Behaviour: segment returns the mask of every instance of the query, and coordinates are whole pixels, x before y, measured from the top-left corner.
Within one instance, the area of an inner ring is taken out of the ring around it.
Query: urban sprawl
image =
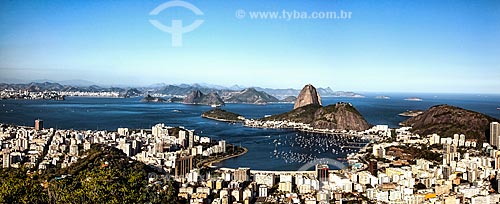
[[[368,130],[353,133],[361,137],[370,136],[371,140],[357,152],[347,156],[347,167],[343,169],[330,168],[336,163],[316,163],[313,170],[301,171],[262,171],[243,167],[235,169],[214,167],[210,163],[240,155],[247,150],[237,151],[245,148],[226,144],[225,140],[215,141],[208,137],[196,135],[194,130],[188,130],[182,127],[171,127],[160,124],[155,125],[150,129],[133,130],[126,128],[120,128],[116,131],[76,130],[60,130],[52,128],[43,128],[43,120],[35,120],[35,127],[25,127],[2,124],[0,130],[0,140],[3,168],[15,168],[28,167],[37,172],[51,167],[66,168],[77,161],[93,145],[100,144],[120,149],[128,156],[166,173],[164,177],[172,178],[181,183],[178,196],[192,203],[215,204],[238,203],[346,203],[353,200],[359,203],[379,203],[402,204],[437,203],[447,204],[464,203],[500,203],[499,187],[500,181],[496,176],[500,168],[500,151],[496,149],[500,142],[500,124],[496,122],[490,123],[490,137],[488,143],[467,139],[466,134],[440,135],[435,134],[423,136],[410,133],[410,127],[391,129],[384,125],[378,125]],[[156,182],[159,176],[150,176],[148,182]],[[211,171],[200,171],[208,167]],[[330,137],[328,133],[321,137]],[[63,178],[70,175],[59,175]]]

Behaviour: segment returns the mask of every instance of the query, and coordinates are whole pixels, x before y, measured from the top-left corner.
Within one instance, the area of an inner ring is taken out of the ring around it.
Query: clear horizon
[[[107,86],[118,85],[145,86],[157,83],[174,84],[205,83],[226,86],[238,85],[247,87],[256,86],[267,88],[301,88],[305,84],[311,83],[317,87],[330,87],[336,91],[375,92],[500,94],[500,88],[500,8],[500,1],[418,1],[349,1],[345,0],[325,1],[270,1],[265,4],[248,0],[226,2],[222,5],[209,1],[187,1],[201,10],[204,15],[197,16],[184,8],[170,8],[155,17],[168,26],[172,19],[182,19],[185,26],[200,18],[205,21],[192,32],[183,34],[182,47],[172,47],[171,36],[150,24],[151,11],[166,1],[148,1],[130,0],[118,2],[88,1],[55,1],[45,2],[29,1],[1,1],[0,7],[0,83],[14,80],[26,82],[44,79],[53,81],[84,80]],[[312,12],[346,11],[352,12],[352,19],[324,19],[250,19],[250,12],[285,11]],[[240,10],[247,12],[244,19],[237,15]]]

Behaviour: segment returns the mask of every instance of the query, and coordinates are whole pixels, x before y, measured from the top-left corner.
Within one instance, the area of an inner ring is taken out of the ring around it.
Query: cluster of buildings
[[[308,204],[329,203],[346,203],[350,202],[363,203],[413,204],[428,203],[452,204],[463,203],[500,203],[500,178],[498,174],[500,170],[500,151],[497,147],[500,142],[500,124],[495,122],[490,124],[490,137],[488,143],[481,143],[458,134],[448,136],[435,134],[424,136],[412,134],[407,126],[394,130],[382,125],[373,127],[370,131],[378,132],[373,140],[359,151],[348,156],[349,167],[341,170],[332,170],[328,164],[316,164],[314,170],[306,171],[262,171],[245,168],[230,169],[226,168],[203,170],[196,167],[196,161],[205,158],[211,158],[228,154],[226,141],[214,141],[209,138],[196,135],[194,131],[179,127],[170,127],[163,124],[154,125],[151,129],[133,130],[126,128],[120,128],[115,132],[83,130],[59,130],[43,128],[43,121],[37,120],[34,128],[0,125],[0,143],[3,168],[27,166],[40,169],[55,167],[64,168],[75,162],[82,156],[82,152],[91,148],[92,144],[102,144],[118,148],[130,157],[165,172],[180,183],[178,197],[191,203],[214,204],[239,203],[304,203]],[[418,151],[418,155],[407,153],[412,149]]]
[[[115,98],[120,97],[120,92],[116,91],[61,91],[56,93],[65,96],[71,96],[90,97],[104,97]]]
[[[109,131],[77,130],[66,130],[44,129],[42,120],[35,120],[35,128],[18,126],[0,125],[0,143],[3,167],[7,168],[11,167],[18,168],[24,166],[41,170],[49,168],[64,168],[74,163],[82,156],[84,151],[90,149],[93,144],[101,144],[118,148],[131,158],[145,163],[159,170],[167,173],[179,181],[187,180],[188,173],[191,177],[196,174],[195,162],[208,157],[221,156],[226,153],[226,144],[224,140],[214,141],[209,138],[196,135],[193,130],[187,130],[182,127],[171,127],[160,124],[153,126],[150,130],[146,129],[133,131],[126,128],[118,128],[117,132]]]
[[[64,100],[64,94],[52,91],[45,91],[35,92],[23,90],[13,90],[5,89],[0,91],[0,99],[13,99],[34,100]]]
[[[0,99],[11,99],[34,100],[65,100],[66,95],[67,96],[93,97],[102,97],[113,98],[122,97],[119,91],[36,91],[20,90],[8,89],[4,89],[0,91]]]
[[[406,127],[393,130],[397,135],[390,135],[392,130],[385,126],[375,126],[372,131],[377,130],[379,134],[373,141],[356,153],[349,155],[348,160],[350,168],[339,170],[331,170],[328,165],[321,164],[315,165],[315,171],[261,171],[244,168],[231,169],[227,168],[221,168],[207,175],[200,175],[196,178],[191,176],[179,190],[179,197],[186,199],[191,203],[304,203],[310,204],[325,203],[374,203],[407,204],[435,203],[446,204],[471,203],[500,203],[500,177],[496,177],[500,169],[500,152],[496,146],[470,139],[466,135],[460,134],[442,136],[435,134],[424,136],[416,135],[409,132],[410,128]],[[491,123],[490,139],[500,139],[498,123]],[[405,149],[415,149],[421,152],[420,156],[404,154]],[[428,158],[424,156],[427,152],[433,156]],[[403,155],[397,152],[402,149]],[[413,159],[405,159],[408,155]]]
[[[186,184],[179,189],[179,197],[186,199],[191,203],[210,203],[214,204],[231,203],[328,203],[335,198],[341,201],[350,201],[352,198],[343,197],[340,189],[347,188],[345,181],[348,180],[339,176],[326,165],[317,164],[314,171],[266,171],[252,170],[249,168],[239,168],[235,169],[223,168],[218,169],[214,173],[208,174],[206,179],[200,180],[194,180]],[[335,191],[339,193],[330,193]]]
[[[327,129],[315,128],[310,125],[312,124],[291,121],[273,120],[263,120],[245,119],[243,123],[244,126],[256,128],[261,128],[284,129],[293,129],[304,132],[310,132],[324,134],[337,134],[341,133],[346,134],[360,134],[361,132],[349,130],[343,130]]]
[[[441,203],[445,204],[468,203],[500,203],[499,187],[500,179],[497,175],[500,170],[500,152],[496,146],[466,138],[466,135],[441,136],[436,134],[425,136],[414,135],[409,132],[409,128],[398,128],[395,140],[383,140],[372,143],[354,155],[349,156],[349,163],[362,163],[368,168],[363,168],[357,171],[349,171],[344,173],[353,183],[355,191],[359,193],[373,202],[384,203],[412,204],[423,203]],[[418,150],[421,155],[428,153],[433,156],[440,156],[436,158],[415,158],[411,160],[404,160],[405,155],[397,151],[412,148]],[[500,137],[498,130],[498,123],[491,123],[490,141]]]
[[[25,165],[32,168],[36,166],[47,147],[54,132],[54,129],[43,129],[43,120],[35,120],[35,128],[21,127],[16,127],[0,125],[0,149],[2,156],[2,167],[7,168],[12,167],[19,168]]]

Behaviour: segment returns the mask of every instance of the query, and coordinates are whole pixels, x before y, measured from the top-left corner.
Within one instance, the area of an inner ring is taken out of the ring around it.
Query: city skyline
[[[5,1],[0,3],[0,62],[1,82],[11,79],[30,81],[44,79],[58,81],[77,79],[86,80],[105,85],[145,86],[157,83],[176,84],[206,83],[227,86],[237,85],[276,88],[300,88],[305,84],[312,83],[319,87],[330,87],[335,90],[370,92],[435,92],[458,93],[499,93],[500,84],[499,63],[500,49],[496,45],[500,44],[500,3],[495,1],[455,1],[397,2],[391,1],[363,2],[341,1],[296,1],[292,2],[272,1],[265,5],[250,1],[227,2],[222,6],[209,1],[187,1],[201,10],[204,15],[198,16],[182,8],[170,8],[157,17],[168,26],[171,19],[181,19],[188,24],[199,18],[205,21],[196,30],[183,34],[183,47],[172,47],[170,34],[161,31],[150,24],[151,11],[166,1],[128,1],[117,3],[93,1],[78,2],[54,1],[49,3],[33,1]],[[284,11],[313,12],[345,11],[352,12],[352,19],[251,19],[250,12]],[[240,19],[236,14],[241,10],[246,11],[246,18]]]

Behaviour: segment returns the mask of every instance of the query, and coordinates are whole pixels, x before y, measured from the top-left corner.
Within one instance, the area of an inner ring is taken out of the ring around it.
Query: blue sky
[[[114,0],[100,1],[96,0],[74,1],[58,0],[48,1],[6,0],[0,2],[0,79],[36,80],[41,79],[59,80],[82,79],[106,85],[147,85],[161,82],[170,84],[189,83],[209,83],[229,86],[234,84],[277,88],[299,88],[308,83],[323,87],[329,86],[336,90],[391,92],[451,92],[474,93],[500,93],[500,1],[449,1],[347,0],[315,0],[263,1],[249,0],[227,1],[188,1],[200,9],[205,15],[197,16],[183,8],[169,8],[155,17],[150,16],[149,12],[166,1],[147,1],[143,0],[123,1]],[[342,10],[352,12],[351,19],[334,20],[330,19],[311,19],[275,20],[249,19],[248,13],[256,11],[283,11],[313,12],[338,11]],[[154,17],[169,26],[172,19],[181,19],[185,25],[201,18],[205,22],[192,32],[183,34],[183,47],[171,47],[171,34],[160,31],[148,22]],[[246,10],[247,16],[242,19],[235,18],[235,12],[240,9]]]

